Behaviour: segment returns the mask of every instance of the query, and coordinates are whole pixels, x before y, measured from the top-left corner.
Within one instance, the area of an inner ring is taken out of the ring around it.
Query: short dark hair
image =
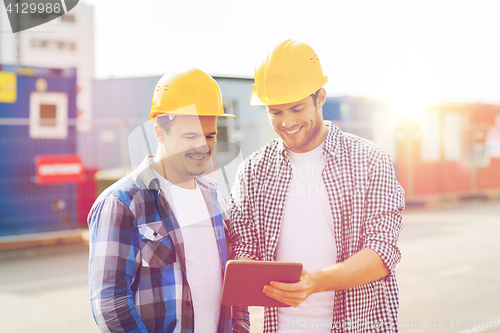
[[[313,99],[314,105],[317,106],[317,100],[319,93],[319,92],[321,89],[321,88],[319,89],[314,93],[310,95]]]
[[[169,134],[173,122],[175,118],[171,119],[170,118],[167,114],[165,114],[156,117],[156,122],[163,130],[166,134]]]

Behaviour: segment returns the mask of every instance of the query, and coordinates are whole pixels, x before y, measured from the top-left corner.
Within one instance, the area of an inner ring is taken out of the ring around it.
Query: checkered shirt
[[[395,268],[401,257],[397,242],[402,226],[402,212],[404,208],[404,191],[397,181],[389,155],[372,142],[353,135],[341,132],[331,122],[325,121],[325,125],[329,127],[329,132],[323,146],[323,154],[328,159],[322,175],[329,199],[333,218],[338,263],[342,262],[364,248],[371,248],[379,255],[390,272],[388,276],[376,281],[351,289],[336,291],[333,309],[332,332],[397,332],[397,319],[399,304]],[[276,248],[280,232],[280,228],[292,175],[292,170],[287,152],[281,139],[276,139],[247,158],[240,166],[232,192],[230,237],[236,259],[245,256],[255,260],[274,261],[276,257]],[[277,308],[265,308],[264,332],[277,332]]]
[[[89,215],[90,239],[90,251],[89,274],[91,308],[95,320],[102,332],[179,332],[186,333],[194,331],[194,317],[191,293],[186,276],[185,254],[181,230],[173,213],[161,190],[150,161],[147,157],[137,170],[122,179],[101,194],[93,206]],[[223,212],[214,181],[205,176],[200,176],[197,180],[211,217],[213,229],[216,237],[223,271],[228,258]],[[219,323],[217,332],[231,332],[231,326],[239,324],[231,321],[231,307],[221,306]],[[243,321],[242,325],[248,327],[248,312],[240,314],[241,309],[236,309],[233,317]]]

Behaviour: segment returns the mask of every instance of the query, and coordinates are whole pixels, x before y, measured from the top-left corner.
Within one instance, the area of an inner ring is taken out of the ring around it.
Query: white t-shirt
[[[157,173],[162,193],[166,193],[166,199],[169,203],[181,228],[181,232],[184,243],[186,262],[187,279],[191,290],[194,313],[194,333],[217,332],[220,310],[220,303],[222,288],[222,270],[217,242],[208,210],[201,191],[198,186],[193,190],[181,188],[171,183]]]
[[[332,214],[330,204],[322,176],[322,172],[327,162],[320,146],[310,152],[302,153],[288,152],[292,169],[292,177],[289,192],[286,199],[283,219],[276,252],[278,261],[290,261],[301,262],[308,273],[336,264],[336,246]],[[297,307],[278,308],[278,329],[280,333],[315,332],[330,332],[333,315],[334,290],[310,295],[304,302]]]

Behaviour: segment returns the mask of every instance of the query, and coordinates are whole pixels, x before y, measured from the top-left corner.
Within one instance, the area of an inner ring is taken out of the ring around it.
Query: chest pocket
[[[159,268],[171,264],[176,261],[174,246],[162,221],[152,222],[140,225],[138,228],[141,240],[141,248],[142,266],[154,268]]]

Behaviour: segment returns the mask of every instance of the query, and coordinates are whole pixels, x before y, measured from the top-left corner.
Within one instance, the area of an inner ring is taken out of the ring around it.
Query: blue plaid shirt
[[[91,309],[95,320],[102,332],[194,332],[194,314],[191,293],[186,276],[186,266],[183,240],[179,225],[168,203],[162,194],[158,179],[147,157],[134,172],[119,181],[101,194],[91,209],[88,220],[90,231],[90,251],[89,274]],[[208,208],[218,245],[221,263],[224,271],[228,256],[223,217],[215,182],[206,176],[201,176],[196,179]],[[231,332],[233,326],[240,331],[247,331],[249,326],[247,309],[234,309],[233,322],[231,322],[232,308],[221,305],[218,332]]]

